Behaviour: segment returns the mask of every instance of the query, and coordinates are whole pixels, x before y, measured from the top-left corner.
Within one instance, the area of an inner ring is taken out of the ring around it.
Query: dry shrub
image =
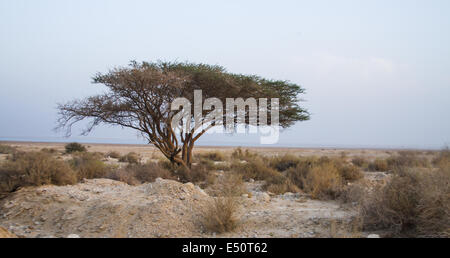
[[[101,178],[105,177],[108,172],[108,167],[100,159],[103,155],[96,153],[91,153],[85,152],[87,153],[79,153],[74,156],[70,162],[73,169],[77,172],[77,176],[79,180],[84,179]]]
[[[376,171],[385,172],[389,170],[389,166],[387,161],[384,159],[377,159],[375,160],[369,164],[368,169],[371,171]]]
[[[115,151],[111,151],[107,153],[106,156],[107,157],[108,157],[112,158],[117,159],[121,158],[121,156],[119,152]]]
[[[231,169],[237,173],[241,174],[244,180],[248,180],[252,179],[257,180],[265,180],[276,176],[281,174],[279,172],[271,168],[266,164],[262,158],[258,157],[250,158],[244,163],[237,161],[233,162]]]
[[[362,215],[365,228],[371,230],[383,229],[392,231],[395,234],[401,236],[410,236],[433,237],[439,236],[450,237],[450,165],[437,170],[402,168],[397,170],[392,179],[385,187],[380,188],[375,191],[367,198],[362,207]]]
[[[171,179],[175,179],[175,178],[172,173],[168,170],[164,168],[157,163],[151,162],[144,164],[131,164],[125,169],[129,172],[133,173],[135,178],[140,182],[143,183],[149,182],[153,182],[157,179],[155,178]]]
[[[208,231],[213,232],[220,233],[229,232],[235,229],[238,223],[238,219],[236,213],[239,207],[238,201],[233,197],[228,196],[226,197],[218,197],[214,199],[214,201],[210,202],[206,208],[203,215],[203,224]]]
[[[274,176],[266,179],[266,181],[263,187],[265,190],[271,192],[275,194],[283,194],[287,192],[295,193],[300,191],[300,189],[293,183],[292,183],[290,179],[281,174]]]
[[[195,156],[200,159],[207,159],[213,161],[224,161],[225,159],[225,158],[224,154],[218,151],[213,151],[215,152],[210,152],[200,153]]]
[[[337,162],[339,163],[336,163],[336,168],[337,166],[338,171],[341,176],[345,181],[350,182],[358,180],[364,177],[364,175],[359,168],[351,164],[341,163]]]
[[[339,196],[344,187],[348,182],[352,182],[360,179],[363,177],[363,173],[357,167],[347,163],[341,159],[331,159],[325,156],[320,158],[314,157],[303,158],[295,168],[291,168],[286,171],[286,177],[295,185],[302,190],[311,194],[313,198],[322,199],[335,198]]]
[[[130,164],[126,167],[117,169],[110,172],[106,177],[115,180],[124,182],[131,185],[136,185],[142,183],[155,182],[156,178],[169,179],[173,179],[171,180],[177,179],[173,176],[172,172],[166,169],[157,163],[150,162],[145,164]]]
[[[113,180],[120,181],[126,183],[130,185],[137,185],[141,182],[138,181],[133,173],[126,169],[120,168],[122,169],[118,169],[110,171],[105,177]]]
[[[361,168],[366,168],[368,165],[368,163],[366,159],[362,157],[354,157],[352,160],[352,164]]]
[[[210,192],[215,196],[226,197],[226,196],[233,197],[237,197],[243,194],[247,193],[244,182],[241,175],[231,172],[226,172],[215,180],[211,188]]]
[[[390,157],[386,160],[389,168],[391,170],[402,167],[423,167],[425,168],[430,166],[430,163],[428,159],[424,157],[420,157],[418,156],[416,151],[401,151],[398,155]]]
[[[270,160],[270,166],[281,172],[293,167],[297,166],[298,162],[299,164],[301,160],[299,157],[289,154],[286,154],[286,155],[279,157],[280,156],[274,157]]]
[[[448,147],[446,147],[438,153],[438,155],[434,158],[432,162],[433,164],[434,165],[438,167],[443,167],[448,166],[448,163],[450,163],[450,151]]]
[[[65,145],[65,149],[66,153],[82,152],[86,152],[87,151],[86,147],[81,144],[74,142]]]
[[[73,184],[77,182],[76,174],[67,163],[56,159],[49,154],[44,152],[25,152],[21,153],[15,153],[12,158],[5,163],[0,169],[0,192],[10,192],[15,190],[20,187],[29,186],[38,186],[48,184],[62,185]]]
[[[16,152],[17,150],[17,149],[13,147],[8,145],[0,144],[0,154],[12,154]]]
[[[303,186],[305,191],[311,194],[312,198],[319,199],[336,198],[339,194],[342,189],[343,182],[341,177],[337,168],[330,163],[324,163],[326,164],[321,164],[312,168],[309,172],[303,179]]]
[[[131,152],[127,154],[121,157],[120,156],[119,162],[126,162],[132,164],[136,164],[140,163],[140,157],[137,153],[133,152]]]
[[[242,160],[246,160],[253,159],[259,156],[258,155],[258,154],[250,152],[247,148],[244,152],[240,147],[234,150],[231,156],[233,159]]]
[[[178,180],[184,183],[189,182],[195,183],[199,184],[202,188],[205,188],[208,184],[209,180],[208,180],[211,173],[210,169],[206,166],[201,164],[196,164],[198,165],[192,165],[192,168],[190,169],[183,167],[177,167],[172,170],[174,174],[174,176],[178,178]]]
[[[43,148],[39,151],[51,154],[56,154],[57,152],[57,150],[53,148]]]

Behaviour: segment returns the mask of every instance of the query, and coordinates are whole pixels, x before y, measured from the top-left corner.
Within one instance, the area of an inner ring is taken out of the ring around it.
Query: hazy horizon
[[[105,88],[91,83],[91,77],[98,72],[105,72],[116,66],[125,66],[132,60],[143,61],[172,60],[218,64],[235,73],[254,74],[273,79],[289,80],[307,89],[302,105],[310,111],[312,120],[298,123],[280,134],[279,147],[306,147],[441,148],[450,143],[450,121],[445,114],[450,110],[450,5],[450,1],[276,1],[222,1],[50,1],[0,0],[0,140],[43,141],[68,141],[114,143],[145,143],[134,131],[106,126],[99,127],[87,137],[80,137],[77,129],[69,140],[52,130],[56,124],[56,105],[72,99],[81,98],[102,92]],[[199,140],[199,145],[259,146],[259,138],[255,135],[206,135]]]

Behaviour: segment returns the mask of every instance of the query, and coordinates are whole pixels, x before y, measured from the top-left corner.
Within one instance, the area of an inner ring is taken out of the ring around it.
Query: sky
[[[104,92],[105,88],[92,83],[92,76],[98,72],[105,72],[114,67],[127,65],[130,60],[145,61],[188,61],[222,65],[232,73],[254,74],[273,79],[290,80],[306,89],[301,105],[310,111],[312,120],[298,123],[282,132],[277,146],[300,147],[440,148],[450,143],[450,1],[429,0],[305,1],[180,1],[48,0],[0,0],[0,140],[108,142],[113,143],[145,143],[136,132],[108,126],[100,127],[86,137],[79,136],[79,130],[70,138],[63,138],[63,133],[54,132],[57,116],[56,104]],[[204,145],[258,146],[258,135],[205,135],[198,143]]]

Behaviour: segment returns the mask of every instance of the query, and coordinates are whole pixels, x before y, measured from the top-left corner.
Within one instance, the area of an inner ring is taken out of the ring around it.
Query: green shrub
[[[78,143],[74,142],[65,145],[65,149],[66,153],[82,152],[86,152],[87,151],[86,147]]]

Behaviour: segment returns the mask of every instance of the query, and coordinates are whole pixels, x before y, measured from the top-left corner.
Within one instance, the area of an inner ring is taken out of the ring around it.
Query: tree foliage
[[[291,126],[294,122],[310,119],[307,111],[299,106],[299,97],[304,91],[299,85],[285,81],[269,80],[253,75],[246,75],[229,73],[222,66],[202,64],[173,62],[144,62],[140,63],[133,61],[129,66],[115,68],[104,74],[99,73],[94,76],[93,83],[103,84],[109,89],[106,93],[58,105],[59,115],[57,128],[66,130],[67,135],[71,135],[71,129],[74,124],[85,119],[91,119],[88,125],[81,134],[87,134],[95,127],[101,124],[116,125],[137,130],[145,137],[147,141],[155,146],[172,162],[189,167],[192,161],[192,151],[195,141],[207,131],[191,129],[183,132],[176,132],[171,125],[172,118],[179,111],[171,111],[171,104],[176,98],[183,97],[194,103],[194,90],[202,90],[203,100],[207,98],[217,98],[226,104],[226,98],[241,98],[246,99],[252,97],[256,99],[263,98],[279,98],[279,125],[284,128]],[[226,126],[225,121],[221,124],[212,122],[214,126]],[[270,103],[268,103],[268,119],[270,124]],[[202,115],[206,116],[210,111],[202,109]],[[249,124],[248,114],[246,114],[244,124]]]

